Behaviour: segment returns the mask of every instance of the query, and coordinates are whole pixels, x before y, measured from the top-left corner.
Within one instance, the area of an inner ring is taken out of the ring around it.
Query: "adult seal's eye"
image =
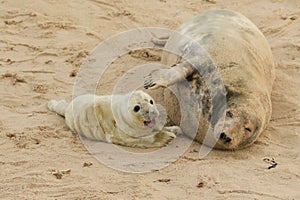
[[[233,116],[232,112],[231,111],[227,111],[226,114],[226,116],[232,118]]]
[[[153,100],[150,100],[150,104],[153,104]]]
[[[138,112],[140,110],[140,106],[136,105],[133,110],[135,111],[133,112]]]

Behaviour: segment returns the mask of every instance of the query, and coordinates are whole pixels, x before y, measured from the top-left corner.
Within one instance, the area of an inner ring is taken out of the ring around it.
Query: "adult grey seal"
[[[189,120],[191,125],[198,123],[199,127],[197,133],[190,131],[189,127],[181,127],[183,132],[192,137],[197,141],[219,149],[239,149],[248,146],[257,140],[266,127],[270,119],[272,110],[271,99],[271,93],[273,84],[275,77],[273,56],[267,40],[261,32],[251,21],[241,14],[228,10],[210,10],[180,25],[178,31],[180,34],[190,38],[197,42],[207,52],[210,58],[204,55],[206,54],[191,57],[193,50],[190,46],[190,43],[184,41],[184,37],[181,39],[170,37],[165,46],[166,49],[178,48],[181,55],[177,56],[164,53],[162,59],[165,65],[173,67],[153,71],[146,77],[145,84],[145,89],[156,89],[162,87],[164,88],[176,84],[177,95],[185,96],[194,96],[200,109],[199,113],[199,118],[192,117],[186,117],[182,120]],[[165,89],[164,94],[164,99],[169,120],[174,124],[179,125],[181,120],[178,102],[175,97],[170,91]],[[227,103],[226,109],[221,107],[212,95],[215,93],[221,94],[219,96],[225,95]],[[210,126],[213,130],[217,124],[223,124],[219,122],[222,121],[224,125],[218,134],[209,136],[210,140],[203,140],[207,134],[211,134]],[[224,115],[218,119],[219,121],[212,120],[212,113],[220,110],[224,110]],[[185,87],[181,86],[185,80],[189,81],[193,94]],[[225,91],[219,88],[223,81]],[[220,79],[216,78],[215,74],[219,74]],[[197,111],[189,110],[189,114]],[[188,60],[181,59],[185,57],[190,58]],[[185,109],[182,105],[180,108]],[[211,142],[211,139],[216,141]]]

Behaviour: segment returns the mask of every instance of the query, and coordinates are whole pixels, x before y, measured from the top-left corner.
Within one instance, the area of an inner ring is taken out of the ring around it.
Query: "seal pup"
[[[73,99],[72,102],[68,103],[64,100],[57,101],[52,99],[48,103],[48,109],[64,117],[67,125],[71,130],[88,139],[102,141],[130,147],[148,148],[163,147],[176,137],[179,127],[164,127],[159,121],[159,113],[156,105],[152,97],[143,91],[134,91],[124,95],[119,94],[115,95],[100,96],[89,94],[79,96]]]
[[[181,127],[183,132],[199,142],[215,148],[228,150],[244,148],[254,143],[264,130],[270,120],[272,108],[271,103],[271,93],[273,84],[275,77],[273,56],[267,40],[261,32],[251,21],[241,14],[230,10],[210,10],[186,22],[179,27],[178,32],[182,35],[190,38],[198,43],[209,56],[198,55],[191,59],[190,54],[194,50],[190,47],[190,43],[170,37],[166,43],[165,49],[179,48],[180,55],[176,56],[164,53],[162,57],[162,62],[168,66],[173,66],[167,69],[161,69],[153,71],[146,77],[144,87],[147,89],[156,89],[162,87],[168,87],[176,83],[179,95],[196,96],[200,109],[200,120],[192,118],[186,119],[191,121],[196,120],[199,125],[197,133],[193,133],[189,131],[188,127]],[[220,80],[217,85],[214,77],[210,77],[212,81],[208,84],[203,74],[215,68],[220,77],[226,89],[224,92],[227,102],[227,108],[218,108],[218,104],[213,102],[214,99],[210,98],[210,94],[217,91],[222,97],[222,90],[217,88],[220,86]],[[164,99],[169,120],[174,124],[179,125],[180,121],[180,116],[178,104],[174,96],[169,91],[165,90],[164,95]],[[221,119],[224,125],[222,129],[214,138],[214,143],[204,141],[206,134],[210,134],[209,127],[213,129],[216,124],[220,124]],[[211,117],[213,111],[217,112],[224,109],[224,117],[216,122],[212,122]],[[192,93],[187,89],[179,85],[184,80],[188,80],[192,88]],[[209,89],[215,91],[209,91],[207,85],[212,83],[214,85]],[[190,58],[188,61],[181,59],[184,57]],[[192,110],[188,112],[196,112]]]

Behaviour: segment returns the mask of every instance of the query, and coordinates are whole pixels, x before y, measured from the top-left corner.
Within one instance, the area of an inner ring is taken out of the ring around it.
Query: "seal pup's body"
[[[141,91],[136,91],[123,95],[114,95],[100,96],[89,94],[76,97],[72,102],[68,103],[64,100],[60,101],[52,100],[48,102],[48,106],[49,110],[53,111],[65,117],[65,121],[67,125],[71,130],[88,139],[101,141],[132,147],[148,148],[164,146],[174,138],[178,130],[178,127],[163,127],[163,125],[159,123],[158,117],[159,113],[156,107],[154,100],[147,94]]]

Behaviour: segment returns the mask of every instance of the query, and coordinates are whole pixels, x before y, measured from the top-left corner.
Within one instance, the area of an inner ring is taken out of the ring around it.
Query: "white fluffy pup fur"
[[[53,111],[60,115],[65,117],[65,121],[68,127],[73,131],[89,139],[96,140],[132,147],[148,148],[161,147],[169,143],[176,135],[180,130],[178,126],[164,127],[160,124],[158,119],[159,113],[152,97],[142,91],[135,91],[124,95],[114,95],[100,96],[89,94],[76,97],[72,102],[68,103],[64,100],[57,101],[52,99],[48,103],[49,110]]]

